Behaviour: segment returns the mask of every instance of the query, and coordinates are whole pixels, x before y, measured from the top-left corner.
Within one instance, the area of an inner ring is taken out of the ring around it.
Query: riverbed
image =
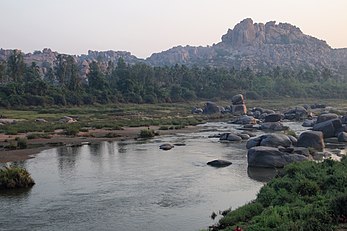
[[[221,122],[202,124],[202,131],[158,137],[150,140],[136,141],[136,140],[109,142],[78,147],[61,147],[43,151],[33,159],[15,163],[28,169],[36,183],[32,189],[13,193],[0,194],[0,230],[125,230],[129,231],[142,230],[200,230],[216,223],[220,215],[214,220],[210,219],[211,214],[230,208],[234,209],[254,199],[271,172],[248,169],[245,142],[231,143],[221,143],[218,138],[208,138],[208,136],[226,131],[234,131],[238,126]],[[233,164],[224,168],[214,168],[205,164],[214,159],[230,160]],[[168,151],[159,150],[159,146],[164,143],[176,144],[174,148]]]

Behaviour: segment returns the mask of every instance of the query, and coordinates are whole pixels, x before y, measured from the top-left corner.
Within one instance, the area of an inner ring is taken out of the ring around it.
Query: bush
[[[17,147],[20,149],[26,149],[27,147],[27,139],[25,138],[19,138],[17,139],[16,137],[17,141]]]
[[[66,127],[65,131],[65,135],[72,136],[76,136],[79,132],[79,127],[75,126],[69,126],[67,127]]]
[[[27,188],[33,186],[35,183],[26,169],[18,167],[5,167],[1,169],[0,170],[0,189],[4,189],[23,188]]]
[[[155,136],[156,135],[154,131],[155,130],[149,129],[144,129],[140,131],[139,137],[142,138],[151,138]]]

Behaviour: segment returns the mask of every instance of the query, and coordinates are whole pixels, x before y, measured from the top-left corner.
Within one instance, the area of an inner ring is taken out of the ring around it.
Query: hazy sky
[[[159,52],[178,45],[211,45],[220,41],[223,34],[230,28],[245,18],[252,18],[254,22],[265,22],[269,21],[286,22],[297,26],[305,33],[324,40],[334,48],[347,48],[347,0],[222,0],[82,0],[0,0],[0,48],[10,49],[17,48],[27,52],[32,52],[47,47],[59,52],[71,54],[83,54],[90,50],[126,50],[139,57],[146,57],[155,52]]]

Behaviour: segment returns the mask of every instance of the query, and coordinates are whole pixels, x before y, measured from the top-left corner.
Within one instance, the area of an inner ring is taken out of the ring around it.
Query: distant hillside
[[[330,70],[335,74],[346,75],[347,71],[347,48],[343,49],[332,49],[326,42],[308,35],[303,34],[299,28],[287,23],[281,23],[277,24],[273,21],[265,24],[261,23],[253,23],[252,19],[244,19],[232,29],[229,29],[226,34],[222,36],[221,42],[205,47],[181,46],[175,47],[159,53],[155,53],[145,60],[137,58],[129,52],[123,51],[88,51],[88,54],[73,56],[79,66],[81,76],[85,76],[89,69],[89,65],[93,61],[103,62],[106,69],[109,61],[116,62],[120,57],[124,59],[126,63],[131,64],[142,62],[154,66],[171,66],[177,64],[204,66],[221,67],[241,69],[248,67],[256,71],[277,67],[291,70],[304,69],[315,69],[322,70],[326,68]],[[41,74],[46,74],[49,69],[54,67],[56,61],[59,54],[48,49],[41,51],[37,51],[24,55],[24,62],[28,64],[35,62],[40,68]],[[0,61],[5,60],[9,57],[12,51],[0,49]]]
[[[154,65],[172,65],[176,64],[195,65],[206,65],[218,67],[234,67],[238,69],[249,67],[256,70],[261,70],[265,68],[272,68],[277,66],[289,69],[304,69],[311,68],[321,69],[326,68],[330,69],[334,72],[339,72],[346,71],[347,63],[347,49],[332,49],[326,42],[305,34],[298,28],[287,23],[281,23],[277,24],[273,21],[265,24],[261,23],[253,23],[252,19],[244,19],[232,29],[229,29],[226,34],[222,36],[222,42],[206,47],[179,46],[160,53],[152,54],[146,61]]]

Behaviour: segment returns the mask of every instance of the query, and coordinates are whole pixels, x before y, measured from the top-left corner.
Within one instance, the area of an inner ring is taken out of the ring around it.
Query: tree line
[[[179,102],[197,100],[211,100],[228,99],[235,94],[242,93],[249,99],[253,99],[281,97],[310,98],[347,98],[347,84],[343,78],[334,76],[329,69],[319,70],[289,70],[278,67],[264,71],[254,71],[249,68],[238,70],[232,67],[228,68],[220,68],[177,65],[173,66],[155,67],[142,63],[131,65],[126,64],[122,58],[115,62],[91,61],[86,75],[81,72],[81,66],[73,56],[59,54],[53,66],[48,65],[44,74],[35,62],[30,65],[24,63],[23,53],[14,50],[7,60],[0,62],[0,107],[64,105],[75,105],[117,103],[148,103]]]

